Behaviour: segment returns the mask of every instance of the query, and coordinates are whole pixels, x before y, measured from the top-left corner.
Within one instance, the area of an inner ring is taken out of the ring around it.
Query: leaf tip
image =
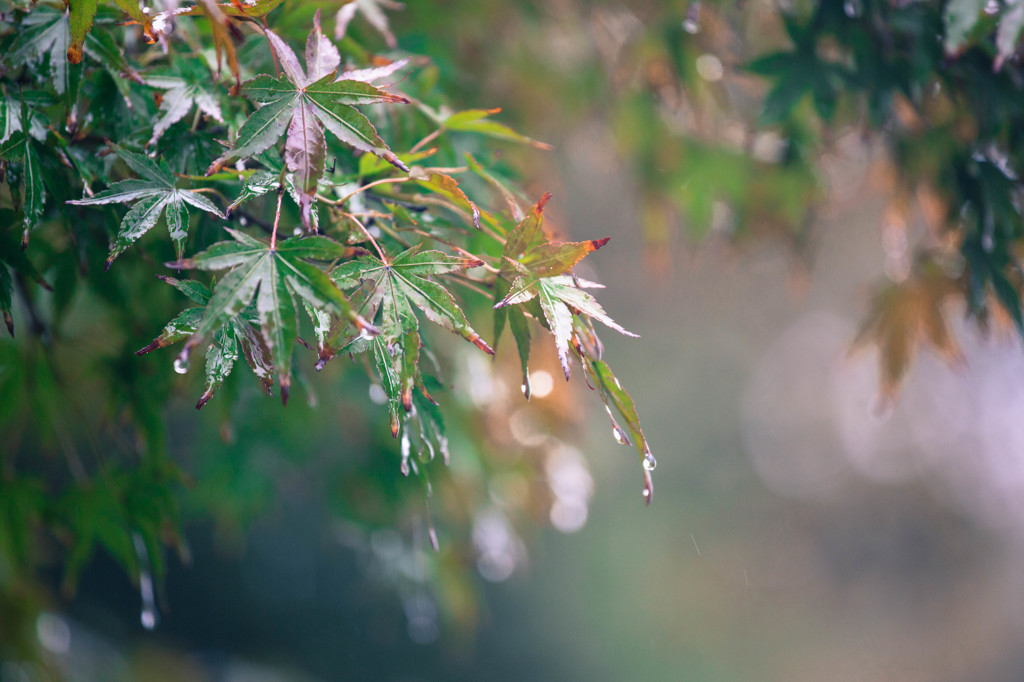
[[[134,352],[137,356],[141,356],[146,354],[156,349],[161,347],[158,338],[146,346]]]
[[[552,195],[550,192],[545,192],[540,198],[536,204],[534,208],[534,212],[539,215],[543,213],[544,208],[549,200],[551,199]]]
[[[196,410],[201,410],[213,396],[213,390],[208,388],[200,397],[195,406]]]

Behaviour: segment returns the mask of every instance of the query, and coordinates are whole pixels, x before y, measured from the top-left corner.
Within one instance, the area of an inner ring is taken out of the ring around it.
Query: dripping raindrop
[[[189,362],[187,356],[180,355],[175,358],[173,363],[173,367],[175,372],[179,374],[183,374],[187,373],[189,366]]]
[[[646,452],[644,456],[642,464],[645,470],[649,472],[655,470],[657,466],[657,461],[651,452]]]
[[[142,601],[142,607],[140,617],[141,624],[147,630],[153,630],[158,623],[158,613],[155,600],[154,586],[148,553],[142,536],[137,532],[133,532],[132,537],[135,550],[138,557],[140,570],[139,581],[140,594]]]

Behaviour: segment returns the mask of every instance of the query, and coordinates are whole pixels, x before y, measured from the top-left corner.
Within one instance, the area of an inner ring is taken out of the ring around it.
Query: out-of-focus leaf
[[[1000,20],[996,36],[997,55],[994,68],[998,71],[1006,59],[1010,57],[1015,51],[1024,26],[1024,0],[1009,0]]]
[[[389,22],[383,9],[398,10],[403,9],[403,4],[392,0],[349,0],[337,11],[336,19],[335,39],[340,41],[346,36],[348,25],[357,13],[361,13],[365,20],[384,38],[387,45],[390,49],[396,49],[397,41],[390,29]]]
[[[958,281],[949,277],[936,264],[925,264],[913,277],[901,283],[888,285],[875,298],[871,313],[862,326],[853,344],[854,352],[870,344],[878,347],[881,375],[881,387],[884,394],[892,396],[897,390],[922,345],[929,344],[947,363],[956,364],[962,363],[962,355],[958,344],[949,328],[943,309],[947,302],[963,297]]]
[[[66,52],[67,61],[76,64],[81,62],[83,54],[83,45],[87,35],[91,29],[98,5],[98,0],[69,0],[70,32],[70,42]]]
[[[173,75],[155,76],[148,76],[145,81],[147,85],[166,90],[160,104],[160,115],[153,127],[153,133],[148,144],[155,144],[169,127],[183,118],[196,106],[205,114],[219,122],[223,122],[219,99],[216,93],[209,88],[212,84],[210,74],[206,68],[200,61],[181,58],[175,62],[176,71]]]
[[[409,175],[422,187],[434,193],[441,195],[459,207],[467,211],[472,217],[472,221],[475,227],[480,228],[481,211],[475,202],[471,201],[454,178],[446,174],[434,171],[426,171],[416,166]]]
[[[520,134],[511,128],[496,121],[490,120],[490,116],[500,112],[500,108],[493,109],[475,109],[456,112],[442,120],[442,127],[451,131],[475,133],[489,137],[528,144],[540,149],[551,150],[552,146]]]
[[[963,48],[971,33],[981,17],[986,4],[986,0],[950,0],[945,5],[943,16],[945,31],[943,42],[947,54],[956,54]]]

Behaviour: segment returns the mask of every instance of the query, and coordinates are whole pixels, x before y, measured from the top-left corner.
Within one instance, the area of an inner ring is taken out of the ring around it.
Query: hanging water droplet
[[[523,379],[521,386],[522,393],[527,400],[529,400],[531,396],[531,386],[529,376],[526,374],[524,374]]]
[[[862,13],[863,9],[862,0],[846,0],[843,6],[845,15],[850,18],[858,18]]]
[[[187,373],[189,366],[188,356],[179,355],[175,359],[173,363],[173,367],[175,372],[179,374],[183,374]]]
[[[407,430],[403,430],[401,440],[401,462],[400,469],[403,476],[408,477],[410,472],[410,462],[411,444]]]
[[[657,461],[651,452],[647,452],[644,456],[642,463],[645,470],[650,472],[655,470],[657,466]]]
[[[300,236],[303,232],[301,228],[297,227],[293,230],[293,236]]]
[[[645,500],[649,500],[651,496],[652,492],[649,488],[645,486],[642,491],[642,495]]]
[[[139,588],[142,601],[142,607],[140,617],[140,621],[143,627],[148,630],[153,630],[158,622],[158,613],[155,600],[154,584],[151,571],[148,553],[142,536],[137,532],[132,532],[132,539],[139,563],[140,570],[139,579]]]
[[[628,444],[627,439],[624,433],[619,427],[613,425],[612,430],[612,434],[615,439],[618,443],[623,445]]]
[[[692,35],[698,33],[700,30],[699,20],[700,10],[700,1],[695,1],[690,4],[686,16],[682,24],[682,28],[688,33]]]
[[[439,553],[439,542],[436,531],[432,524],[428,528],[428,533],[430,540],[431,545],[435,553]]]

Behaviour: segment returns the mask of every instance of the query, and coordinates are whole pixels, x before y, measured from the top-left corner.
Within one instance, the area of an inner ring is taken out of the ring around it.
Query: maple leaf
[[[298,334],[295,302],[297,298],[306,301],[316,308],[326,308],[349,319],[369,337],[378,331],[353,310],[348,300],[322,270],[308,261],[330,261],[350,257],[356,250],[322,236],[295,237],[279,242],[266,242],[228,228],[232,241],[219,242],[193,257],[166,265],[177,269],[230,270],[215,286],[203,315],[178,358],[180,364],[187,364],[190,352],[253,303],[263,338],[275,368],[283,402],[287,402],[291,378],[292,350]]]
[[[209,89],[212,83],[209,71],[200,60],[181,58],[174,61],[176,72],[164,75],[150,75],[145,78],[145,83],[150,86],[168,91],[162,96],[159,108],[160,116],[153,126],[153,133],[146,146],[155,144],[167,129],[188,114],[195,105],[204,113],[219,122],[223,122],[220,104],[217,95]]]
[[[961,298],[963,293],[957,280],[949,277],[936,263],[925,263],[914,275],[903,282],[885,287],[874,299],[872,310],[853,342],[851,352],[856,352],[869,345],[878,346],[881,377],[881,391],[888,396],[895,394],[920,348],[927,342],[948,364],[957,365],[963,362],[962,352],[947,323],[943,309],[946,301]]]
[[[389,49],[395,49],[397,45],[396,39],[390,29],[389,22],[383,9],[398,10],[404,9],[404,4],[391,0],[350,0],[337,11],[336,19],[335,39],[340,41],[345,37],[349,23],[355,16],[357,12],[363,15],[367,22],[382,35]]]
[[[115,258],[156,224],[163,214],[178,258],[182,256],[189,227],[187,204],[221,218],[225,217],[214,203],[198,192],[176,188],[173,174],[162,159],[158,163],[146,156],[118,146],[113,146],[116,153],[141,179],[123,180],[88,198],[67,201],[73,205],[100,205],[114,203],[133,203],[132,207],[125,215],[106,263],[108,269]]]
[[[573,330],[573,314],[586,315],[627,336],[638,336],[627,331],[611,319],[592,295],[582,289],[601,286],[564,275],[587,255],[605,245],[608,239],[579,242],[560,242],[548,240],[542,229],[543,208],[551,195],[545,194],[527,215],[509,234],[502,254],[503,260],[495,293],[496,344],[503,330],[506,314],[518,346],[524,378],[524,392],[529,393],[528,375],[529,335],[524,312],[517,307],[510,307],[507,313],[500,312],[507,307],[537,301],[544,321],[554,336],[559,357],[566,379],[570,377],[569,348]]]
[[[74,89],[73,79],[76,75],[74,68],[69,66],[67,54],[72,43],[72,26],[67,12],[61,12],[45,6],[40,6],[25,17],[21,23],[14,43],[7,52],[4,61],[13,64],[40,62],[45,57],[49,67],[50,78],[57,93],[62,95]]]
[[[30,231],[38,225],[43,215],[46,199],[42,162],[37,148],[41,146],[37,140],[45,140],[45,129],[39,130],[39,121],[26,101],[22,101],[20,109],[20,120],[13,126],[13,109],[9,100],[0,101],[0,130],[4,136],[0,146],[0,160],[20,162],[21,168],[20,182],[23,186],[20,197],[15,184],[9,184],[16,210],[20,199],[23,212],[22,248],[27,247]]]
[[[318,182],[323,173],[326,154],[324,127],[341,141],[360,151],[377,155],[405,171],[409,170],[383,142],[368,119],[352,106],[384,102],[407,103],[406,97],[391,94],[365,82],[354,80],[334,80],[341,57],[332,43],[322,34],[318,12],[306,45],[304,70],[290,47],[268,28],[265,32],[277,56],[284,74],[283,78],[261,75],[243,84],[242,92],[259,106],[240,129],[233,148],[211,166],[207,174],[212,174],[231,158],[247,158],[266,150],[286,132],[285,159],[288,170],[295,174],[295,182],[300,191],[300,209],[303,225],[308,231],[312,229],[310,213]]]
[[[386,338],[394,339],[418,328],[418,321],[412,309],[418,308],[430,321],[458,334],[489,354],[494,352],[470,326],[463,312],[447,289],[426,277],[445,274],[482,265],[482,261],[476,259],[455,257],[434,250],[421,251],[421,245],[417,245],[387,261],[371,255],[364,255],[353,261],[343,263],[330,272],[330,278],[342,289],[351,289],[368,282],[371,289],[363,307],[371,311],[375,320],[379,314],[381,330]]]
[[[214,333],[206,351],[205,373],[207,385],[196,405],[196,409],[201,409],[231,372],[238,357],[239,347],[254,374],[268,392],[272,386],[275,370],[269,349],[259,332],[259,323],[255,307],[250,303],[242,312],[234,316],[222,327]],[[194,280],[179,280],[170,277],[160,276],[162,280],[173,286],[199,305],[185,309],[165,325],[160,335],[149,344],[135,353],[139,356],[187,339],[195,333],[205,314],[205,308],[211,299],[211,292],[207,286]],[[187,370],[186,366],[179,363],[176,369]]]

